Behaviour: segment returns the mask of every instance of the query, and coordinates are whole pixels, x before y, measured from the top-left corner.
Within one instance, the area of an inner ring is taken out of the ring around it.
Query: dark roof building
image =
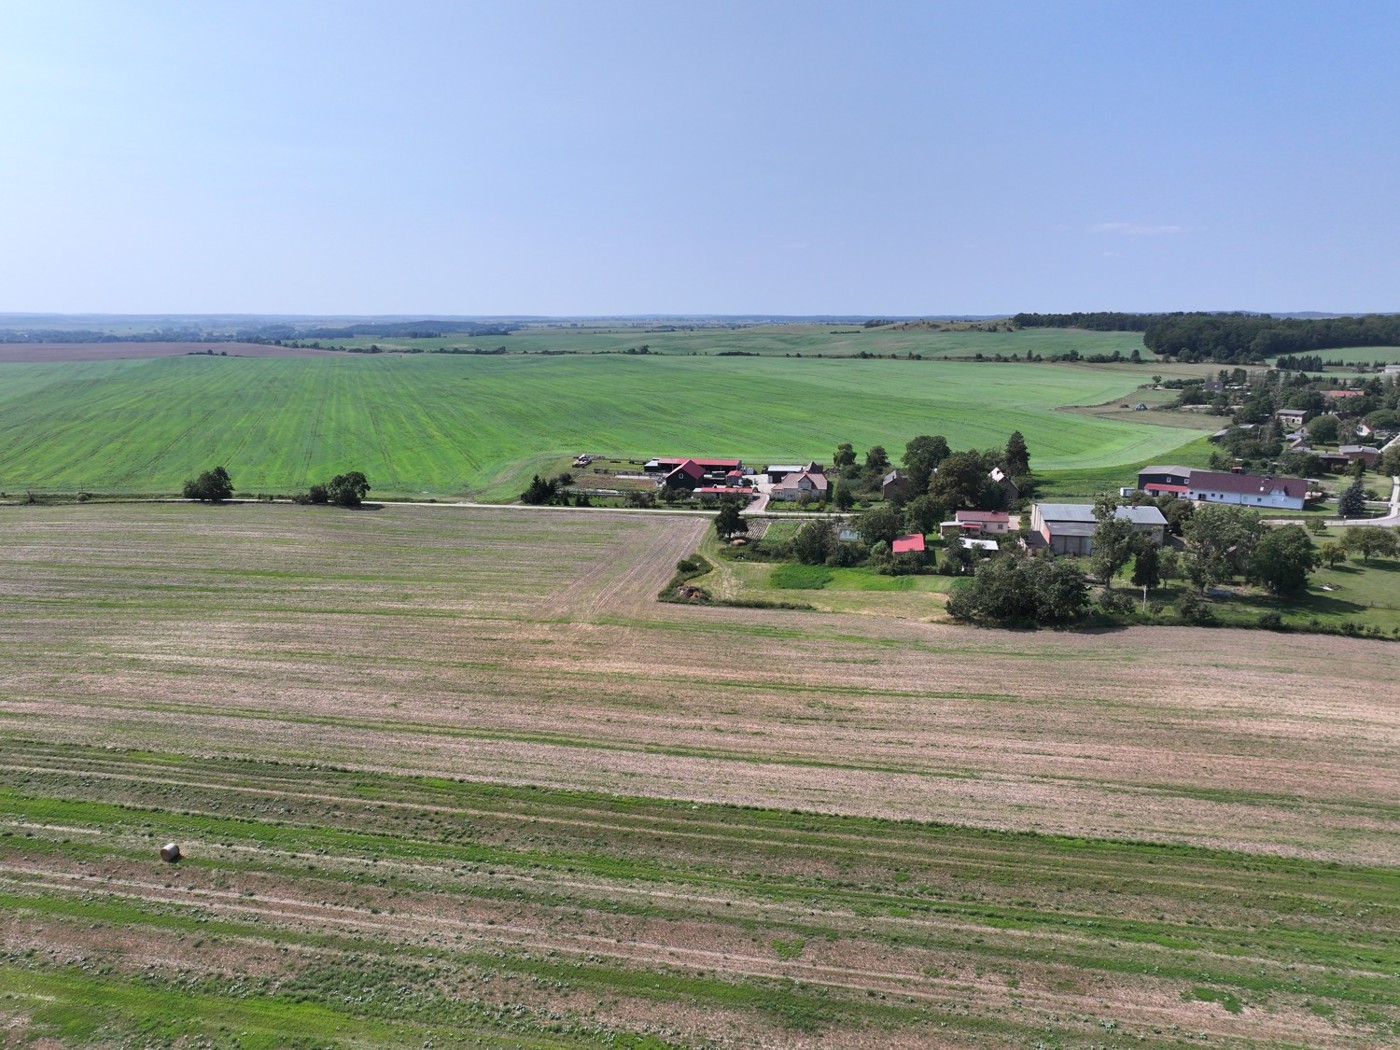
[[[1193,500],[1277,509],[1303,510],[1308,488],[1306,479],[1214,471],[1170,465],[1145,467],[1138,475],[1138,488],[1153,494],[1170,494]]]

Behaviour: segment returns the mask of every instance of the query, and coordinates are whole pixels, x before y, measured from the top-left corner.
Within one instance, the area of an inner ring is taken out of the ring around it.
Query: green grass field
[[[170,493],[199,471],[224,464],[240,492],[290,493],[341,470],[360,469],[369,477],[376,495],[513,498],[532,473],[582,451],[637,457],[686,453],[737,456],[754,463],[828,457],[836,443],[883,444],[895,455],[917,433],[943,433],[955,447],[999,447],[1013,428],[1024,432],[1036,471],[1097,469],[1126,484],[1136,464],[1174,457],[1193,431],[1055,411],[1059,406],[1099,404],[1149,380],[1145,370],[944,362],[672,357],[350,355],[307,358],[180,357],[129,361],[0,365],[0,491]]]
[[[852,357],[861,353],[905,356],[913,354],[929,358],[1025,355],[1053,356],[1074,350],[1084,355],[1120,353],[1129,357],[1134,349],[1149,359],[1140,334],[1053,329],[991,332],[963,326],[936,329],[915,327],[864,330],[850,325],[785,325],[732,328],[705,328],[683,331],[648,331],[644,326],[620,326],[541,324],[528,326],[508,336],[446,336],[428,339],[361,338],[329,341],[325,345],[429,350],[454,347],[507,348],[513,352],[623,353],[646,346],[651,354],[712,356],[729,351],[774,356]]]

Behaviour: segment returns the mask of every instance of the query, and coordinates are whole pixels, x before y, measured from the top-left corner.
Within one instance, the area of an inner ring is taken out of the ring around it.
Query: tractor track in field
[[[989,1003],[1006,993],[1005,980],[1001,974],[981,972],[941,974],[755,955],[738,949],[703,948],[672,942],[593,933],[550,930],[541,925],[400,912],[376,915],[365,908],[203,887],[176,888],[136,879],[0,865],[0,882],[22,890],[102,896],[140,902],[198,908],[229,919],[250,918],[275,926],[266,939],[252,934],[231,935],[230,940],[265,944],[274,938],[276,924],[375,936],[384,945],[413,942],[435,935],[470,936],[467,952],[480,945],[544,956],[561,955],[595,963],[603,959],[647,974],[673,968],[698,974],[722,973],[725,979],[794,980],[856,996],[892,995],[934,1008],[955,1001],[964,1005],[970,993]],[[1107,1006],[1106,998],[1118,998],[1115,1009],[1142,1024],[1170,1024],[1180,1019],[1182,1006],[1169,997],[1125,993],[1122,989],[1096,989],[1078,994],[1078,1007],[1093,1010]],[[1025,987],[1016,991],[1020,1007],[1032,1013],[1052,1014],[1067,1007],[1064,993]],[[1250,1038],[1297,1036],[1296,1019],[1260,1016],[1256,1010],[1246,1021]],[[348,954],[342,950],[313,944],[312,952]],[[1198,957],[1236,960],[1236,956],[1203,952]],[[453,941],[438,946],[449,953],[459,948]]]
[[[611,820],[575,818],[390,799],[366,799],[356,796],[168,777],[149,777],[117,771],[101,771],[87,765],[80,773],[51,767],[0,764],[0,772],[45,775],[53,774],[211,791],[366,809],[384,808],[423,813],[435,813],[491,821],[520,821],[578,831],[618,833],[634,837],[641,826],[648,837],[700,843],[737,843],[741,838],[731,831],[733,826],[711,821],[696,822],[690,827],[661,827],[675,818],[631,814]],[[828,831],[815,832],[796,830],[788,838],[746,834],[741,839],[746,847],[780,850],[800,847],[803,851],[841,857],[856,849],[864,859],[886,861],[896,866],[912,862],[917,855],[904,848],[872,849],[866,836]],[[945,863],[953,856],[962,862],[975,861],[982,869],[1024,873],[1025,863],[1021,858],[1001,859],[1004,851],[938,842],[921,844]],[[1154,871],[1153,884],[1181,889],[1198,889],[1216,886],[1214,879],[1169,878]],[[258,821],[253,817],[202,809],[185,809],[190,815],[241,821]],[[379,862],[409,869],[440,870],[441,864],[379,858]],[[582,888],[601,884],[555,879],[555,883]],[[62,827],[51,829],[96,834],[92,829]],[[1077,866],[1067,863],[1057,868],[1068,873]],[[39,828],[47,826],[25,822],[14,826]],[[810,841],[814,834],[827,841]],[[158,811],[157,807],[138,807],[143,810]]]

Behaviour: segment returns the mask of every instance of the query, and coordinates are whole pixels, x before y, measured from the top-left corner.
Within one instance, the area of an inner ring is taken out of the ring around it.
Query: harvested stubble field
[[[983,632],[905,619],[659,605],[652,597],[707,527],[703,519],[400,507],[361,513],[260,506],[158,506],[6,507],[0,558],[0,889],[0,1010],[13,1042],[120,1045],[209,1041],[219,1045],[832,1046],[1389,1045],[1400,1022],[1400,720],[1394,647],[1354,640],[1160,628],[1089,634]],[[163,841],[179,840],[189,859],[173,868],[155,858]]]

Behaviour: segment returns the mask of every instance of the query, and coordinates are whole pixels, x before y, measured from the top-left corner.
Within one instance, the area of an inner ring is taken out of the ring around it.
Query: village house
[[[1170,494],[1190,500],[1277,509],[1303,510],[1308,486],[1305,479],[1213,471],[1171,465],[1145,467],[1138,475],[1138,488],[1153,495]]]
[[[905,495],[908,479],[900,470],[894,469],[884,476],[881,485],[881,493],[882,499],[888,500],[901,498]]]
[[[1009,529],[1010,515],[1004,511],[958,510],[953,517],[961,535],[968,535],[976,537],[987,535],[1004,535]]]
[[[1093,535],[1098,525],[1092,505],[1036,503],[1032,506],[1031,528],[1049,550],[1056,554],[1089,555],[1093,549]],[[1165,541],[1167,521],[1156,506],[1120,506],[1115,511],[1115,518],[1131,521],[1134,532],[1149,536],[1153,543],[1159,546]]]
[[[993,467],[989,474],[990,479],[1000,486],[1005,494],[1008,504],[1020,498],[1019,489],[1015,482],[998,467]]]
[[[1280,423],[1296,427],[1302,426],[1306,418],[1307,414],[1306,410],[1300,409],[1278,409],[1275,413],[1275,417]]]
[[[776,484],[783,481],[790,475],[805,473],[816,474],[825,474],[824,465],[811,461],[804,465],[768,465],[763,471],[772,483]]]
[[[781,482],[771,487],[770,494],[771,499],[783,501],[794,501],[800,499],[805,494],[809,499],[824,500],[828,492],[828,480],[824,474],[803,469],[800,473],[786,475]]]
[[[1366,446],[1349,444],[1339,446],[1338,453],[1346,458],[1349,463],[1358,460],[1362,460],[1368,468],[1374,467],[1381,457],[1381,453],[1379,449],[1373,446]]]
[[[660,483],[662,487],[683,489],[688,491],[692,491],[701,485],[705,478],[705,472],[703,468],[696,460],[688,459],[680,462],[662,477]]]
[[[926,549],[925,540],[923,534],[907,534],[895,538],[891,547],[892,554],[915,553],[924,553]]]

